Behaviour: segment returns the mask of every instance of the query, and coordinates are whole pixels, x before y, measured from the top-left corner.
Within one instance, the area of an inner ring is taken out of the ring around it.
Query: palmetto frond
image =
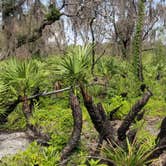
[[[38,62],[34,60],[25,60],[11,59],[7,61],[0,67],[0,90],[1,102],[6,100],[7,101],[14,99],[16,99],[19,95],[23,95],[25,92],[27,95],[31,94],[32,90],[37,86],[40,86],[41,82],[41,78],[43,77],[43,74],[40,67],[39,62]]]
[[[90,68],[91,57],[90,54],[91,50],[90,46],[83,46],[85,47],[78,46],[80,47],[76,47],[68,52],[66,56],[62,59],[62,61],[58,66],[56,70],[57,72],[57,74],[59,74],[70,81],[71,84],[75,84],[77,83],[85,80],[86,75]]]
[[[146,164],[152,162],[148,160],[148,158],[152,153],[151,149],[153,149],[154,145],[155,144],[151,142],[153,141],[147,137],[148,138],[139,139],[141,140],[135,139],[133,143],[130,143],[128,139],[126,141],[127,145],[126,147],[122,147],[118,145],[115,147],[113,147],[110,143],[110,146],[103,149],[103,151],[107,158],[112,160],[117,166],[145,166]]]

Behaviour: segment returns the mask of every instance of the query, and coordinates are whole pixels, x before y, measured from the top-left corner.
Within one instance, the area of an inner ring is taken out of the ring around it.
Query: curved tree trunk
[[[77,147],[81,136],[82,126],[82,111],[80,107],[79,101],[77,97],[77,96],[74,95],[73,92],[71,92],[70,97],[70,103],[72,111],[72,115],[74,120],[74,126],[72,134],[70,139],[66,146],[62,151],[61,158],[61,165],[66,165],[67,161],[67,159],[71,154],[76,147]]]
[[[28,98],[29,97],[25,96],[22,98],[23,102],[22,110],[26,119],[27,125],[27,129],[29,129],[32,133],[33,131],[33,139],[37,139],[37,141],[38,143],[43,145],[48,146],[47,140],[48,141],[50,139],[49,135],[42,133],[40,129],[38,127],[31,124],[30,123],[29,121],[32,116],[32,114],[33,108],[31,104],[32,101],[28,102]]]

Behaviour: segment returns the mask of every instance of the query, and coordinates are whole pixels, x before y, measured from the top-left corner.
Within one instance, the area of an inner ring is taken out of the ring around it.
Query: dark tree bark
[[[77,96],[74,95],[73,92],[71,92],[70,97],[70,103],[72,111],[72,114],[74,121],[73,127],[74,126],[72,134],[70,139],[66,146],[62,151],[61,158],[61,165],[65,165],[67,163],[67,159],[71,154],[76,147],[77,147],[81,136],[82,126],[82,111],[80,107],[79,101],[77,97]]]
[[[29,120],[32,115],[32,109],[31,111],[30,106],[28,102],[28,98],[29,97],[25,96],[23,97],[22,98],[23,102],[22,109],[23,112],[28,124],[29,124]]]
[[[165,117],[162,122],[161,124],[160,131],[157,137],[156,142],[158,142],[158,145],[162,144],[163,141],[162,141],[165,137],[165,141],[166,141],[166,117]],[[165,142],[165,143],[166,143],[166,142]]]
[[[92,121],[95,128],[99,134],[100,137],[105,140],[112,143],[114,142],[113,134],[114,136],[113,127],[111,125],[110,121],[107,118],[104,110],[101,103],[97,104],[97,107],[93,102],[92,97],[88,95],[88,94],[83,87],[82,85],[81,88],[81,92],[84,100],[84,104],[90,116]]]
[[[130,126],[134,121],[138,114],[141,110],[146,104],[152,95],[152,93],[149,89],[148,91],[144,93],[143,97],[135,104],[133,106],[131,109],[131,110],[126,117],[122,123],[118,130],[118,139],[122,141],[126,138],[126,133],[129,129]]]
[[[156,145],[155,149],[148,159],[148,160],[152,159],[157,158],[166,150],[166,117],[165,117],[162,122],[161,124],[160,131],[156,139]]]
[[[23,112],[27,122],[27,129],[28,129],[33,132],[34,136],[35,137],[31,139],[37,139],[37,142],[40,144],[48,146],[47,140],[48,141],[50,139],[49,135],[42,133],[40,128],[38,128],[38,127],[31,124],[30,123],[29,121],[32,116],[33,107],[31,107],[30,102],[29,104],[28,98],[29,97],[26,96],[22,97],[23,102],[22,109]]]
[[[37,97],[33,99],[30,99],[30,110],[32,111],[34,107],[34,104],[37,102],[39,102],[39,96],[35,96]],[[40,88],[38,87],[37,86],[34,90],[33,96],[34,95],[36,95],[40,93]]]
[[[122,107],[122,103],[121,105],[113,109],[110,113],[110,120],[113,120],[113,116],[116,112],[120,111],[118,110]]]

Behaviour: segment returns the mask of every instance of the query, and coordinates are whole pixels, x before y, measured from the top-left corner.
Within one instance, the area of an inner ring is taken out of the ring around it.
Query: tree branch
[[[138,114],[141,110],[146,104],[152,95],[152,92],[149,90],[147,90],[147,91],[140,100],[139,100],[132,106],[131,110],[126,117],[122,123],[118,130],[118,139],[122,141],[126,138],[126,133],[129,129],[130,126],[134,121]]]
[[[156,17],[156,21],[155,19],[154,21],[144,34],[143,36],[143,40],[145,40],[149,34],[149,33],[153,28],[155,24],[156,24],[159,19]]]

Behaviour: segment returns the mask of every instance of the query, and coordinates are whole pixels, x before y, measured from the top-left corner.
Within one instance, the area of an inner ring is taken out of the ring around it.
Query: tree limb
[[[118,130],[118,138],[121,142],[122,141],[126,138],[126,133],[129,129],[130,126],[134,121],[138,114],[141,110],[146,104],[152,95],[152,92],[150,90],[146,90],[148,91],[144,93],[143,97],[139,100],[132,106],[131,110],[126,117],[122,123]]]
[[[107,119],[104,108],[103,108],[101,103],[99,103],[98,102],[97,107],[94,103],[91,96],[87,93],[83,86],[80,87],[84,102],[84,104],[90,116],[92,122],[95,128],[99,134],[100,138],[105,140],[109,142],[114,143],[114,135],[113,128],[109,120]]]

